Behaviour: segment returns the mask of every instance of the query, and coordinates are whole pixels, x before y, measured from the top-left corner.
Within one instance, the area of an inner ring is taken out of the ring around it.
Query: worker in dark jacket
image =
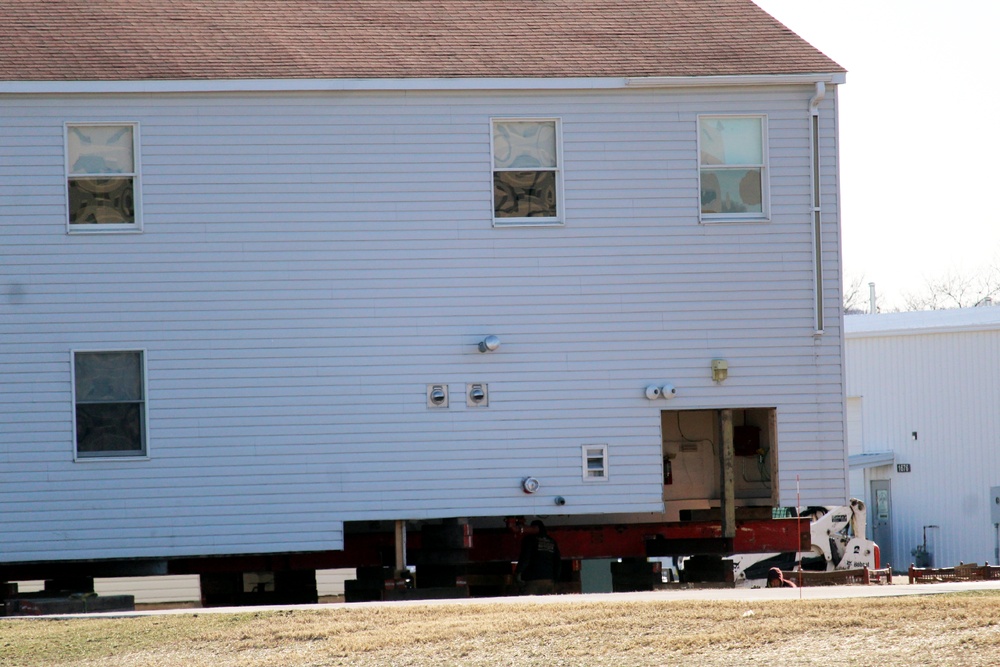
[[[796,584],[788,579],[784,578],[782,571],[778,567],[774,567],[769,570],[767,581],[767,587],[797,588]]]
[[[535,534],[526,535],[522,541],[521,552],[515,572],[518,583],[522,585],[522,593],[529,595],[540,595],[555,593],[555,583],[559,578],[561,558],[557,543],[548,534],[543,522],[535,519],[531,525],[536,530]]]

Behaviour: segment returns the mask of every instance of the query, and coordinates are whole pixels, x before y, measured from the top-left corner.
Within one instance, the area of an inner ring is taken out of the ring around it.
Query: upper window
[[[146,456],[144,357],[143,351],[110,351],[86,352],[76,351],[73,356],[73,373],[76,458],[139,456]]]
[[[560,161],[558,153],[558,122],[553,119],[538,120],[511,119],[493,121],[492,132],[494,224],[545,224],[560,223],[562,214]]]
[[[138,208],[137,129],[136,124],[67,124],[66,129],[66,153],[68,200],[68,222],[70,231],[104,231],[135,230],[139,228]]]
[[[718,221],[767,220],[766,128],[764,116],[699,116],[699,144],[700,165],[701,219],[705,222]]]

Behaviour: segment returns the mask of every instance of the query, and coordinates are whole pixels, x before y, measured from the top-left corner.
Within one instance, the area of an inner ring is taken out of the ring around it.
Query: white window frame
[[[608,461],[608,444],[590,444],[581,446],[582,468],[582,477],[584,482],[607,482],[610,477],[610,473]],[[591,452],[600,452],[602,460],[602,475],[591,475],[591,469],[589,466],[589,461],[597,457],[591,456]]]
[[[770,222],[770,205],[768,133],[768,116],[763,113],[706,113],[697,115],[696,121],[698,178],[698,204],[699,220],[702,224],[752,222]],[[702,172],[703,168],[712,168],[712,165],[701,165],[702,121],[706,119],[759,119],[761,131],[762,164],[729,164],[721,166],[731,169],[761,169],[761,212],[735,213],[706,213],[702,212],[701,192]]]
[[[563,180],[564,167],[563,163],[562,120],[558,117],[518,117],[505,116],[490,118],[489,129],[490,155],[489,172],[490,202],[493,227],[551,227],[564,225],[565,217],[565,190]],[[495,160],[494,131],[495,124],[504,122],[553,122],[555,126],[556,140],[556,166],[552,168],[542,168],[531,170],[520,168],[505,168],[497,169]],[[556,190],[556,207],[557,215],[553,217],[496,217],[494,174],[499,171],[551,171],[555,172]]]
[[[141,163],[140,158],[140,129],[138,121],[74,121],[64,123],[63,147],[64,151],[64,180],[66,192],[66,221],[67,233],[77,234],[137,233],[142,231]],[[100,174],[87,176],[118,178],[132,178],[134,215],[135,221],[131,223],[115,224],[94,224],[70,223],[69,179],[82,175],[70,173],[69,134],[72,127],[93,127],[95,126],[114,127],[132,127],[132,143],[133,171],[129,173]]]
[[[71,402],[72,410],[72,443],[74,462],[108,461],[144,461],[149,460],[149,436],[148,423],[149,405],[147,360],[148,356],[146,349],[140,348],[121,347],[123,348],[100,348],[74,349],[70,351],[70,369],[72,398]],[[140,369],[142,374],[142,409],[141,413],[142,447],[141,452],[120,452],[84,453],[82,456],[78,450],[77,418],[76,361],[77,354],[98,353],[127,353],[139,353],[141,357]]]

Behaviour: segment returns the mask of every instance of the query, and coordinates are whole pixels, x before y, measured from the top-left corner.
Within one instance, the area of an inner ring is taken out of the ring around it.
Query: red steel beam
[[[724,546],[730,553],[755,553],[809,551],[810,543],[810,522],[793,519],[737,520],[736,533],[731,546],[724,540],[720,522],[693,522],[576,526],[549,526],[549,532],[559,545],[562,557],[566,559],[611,558],[642,558],[648,555],[647,544],[653,541],[712,545],[712,553],[721,553]],[[345,537],[344,551],[177,559],[168,563],[171,574],[210,572],[303,569],[393,565],[394,534],[386,532],[371,533],[348,533]],[[514,561],[518,559],[522,534],[509,529],[480,529],[472,532],[471,562]],[[407,546],[412,553],[407,562],[416,562],[421,545],[421,533],[414,531],[407,535]],[[685,555],[701,553],[695,550]]]
[[[563,558],[573,559],[596,558],[639,558],[647,556],[647,541],[660,539],[671,541],[714,541],[723,544],[722,525],[718,522],[670,522],[672,523],[549,527],[548,532],[557,542]],[[809,522],[792,519],[737,520],[731,553],[756,553],[808,551],[811,541]],[[473,533],[472,561],[517,560],[520,536],[511,531],[480,530]]]

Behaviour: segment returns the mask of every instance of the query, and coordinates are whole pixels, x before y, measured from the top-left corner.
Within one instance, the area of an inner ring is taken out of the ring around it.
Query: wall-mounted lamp
[[[527,477],[522,480],[521,485],[522,489],[525,493],[530,494],[535,493],[539,489],[540,485],[539,481],[533,477]]]
[[[500,339],[494,335],[488,335],[478,345],[479,352],[484,353],[495,351],[500,345]]]
[[[713,359],[711,362],[712,376],[713,382],[720,383],[728,378],[728,362],[724,359]]]

